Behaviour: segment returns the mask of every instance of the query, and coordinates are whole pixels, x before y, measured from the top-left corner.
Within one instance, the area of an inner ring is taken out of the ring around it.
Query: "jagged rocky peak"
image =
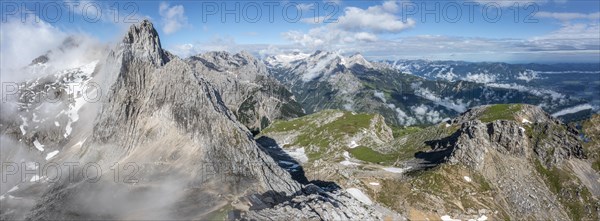
[[[232,77],[239,80],[252,82],[261,76],[268,76],[267,68],[265,64],[258,60],[248,52],[244,51],[234,54],[224,51],[215,51],[211,52],[208,52],[190,57],[187,62],[200,69],[198,70],[206,77],[212,73],[208,72],[215,71],[219,73],[217,74]],[[202,64],[199,67],[198,64]]]
[[[325,59],[331,57],[340,57],[342,56],[337,53],[326,51],[317,50],[316,52],[312,54],[309,58],[311,60],[318,60]]]
[[[356,65],[360,65],[366,68],[373,68],[373,65],[362,56],[362,54],[358,53],[353,54],[355,55],[350,56],[347,60],[347,64],[346,66],[350,68]]]
[[[69,37],[65,38],[59,48],[61,50],[66,50],[79,47],[82,40],[80,37],[74,36],[67,36]]]
[[[235,55],[235,56],[246,59],[247,60],[249,60],[256,61],[255,57],[252,54],[245,50],[243,50],[241,51]]]
[[[297,52],[285,53],[269,56],[264,59],[265,63],[271,67],[277,67],[290,68],[295,69],[300,67],[312,67],[320,64],[319,68],[323,68],[329,64],[334,63],[339,63],[343,61],[343,56],[336,53],[318,50],[311,54]]]
[[[200,58],[216,66],[222,67],[226,69],[231,69],[238,68],[242,66],[249,65],[263,69],[266,71],[265,67],[261,67],[264,66],[252,55],[246,51],[242,51],[238,53],[234,54],[224,51],[214,51],[198,55],[192,57],[197,59]]]
[[[265,63],[272,67],[297,68],[296,64],[303,64],[314,72],[316,69],[342,68],[350,68],[350,69],[358,67],[367,68],[374,68],[373,64],[363,57],[359,52],[349,56],[344,55],[339,52],[324,51],[318,50],[311,54],[306,54],[298,52],[294,52],[286,54],[282,54],[271,56],[265,58]]]
[[[456,132],[444,139],[435,148],[439,150],[446,150],[448,154],[445,159],[451,164],[462,165],[478,173],[500,193],[499,198],[504,198],[501,206],[505,208],[509,217],[530,217],[536,220],[557,219],[568,220],[571,215],[567,213],[572,205],[589,204],[584,197],[579,197],[580,192],[572,194],[569,189],[589,188],[593,190],[598,188],[596,177],[589,166],[584,163],[586,158],[581,140],[576,131],[543,111],[537,106],[521,104],[501,104],[483,106],[471,109],[447,124],[446,127],[458,127]],[[585,216],[595,217],[595,212],[578,212],[577,216],[587,213]]]
[[[167,219],[207,219],[206,215],[232,199],[246,196],[246,194],[272,192],[274,196],[292,195],[300,190],[301,186],[255,143],[250,133],[233,115],[223,102],[222,95],[187,62],[180,59],[174,59],[166,63],[164,56],[157,34],[149,20],[132,26],[121,45],[108,55],[106,66],[110,77],[107,88],[92,127],[79,147],[62,151],[64,159],[75,159],[79,162],[96,163],[103,168],[108,168],[112,162],[134,162],[140,167],[135,177],[140,181],[136,185],[116,184],[106,179],[92,185],[75,181],[83,178],[77,173],[72,179],[64,179],[52,185],[35,204],[34,209],[28,216],[31,220],[60,219],[92,219],[100,217],[107,219]],[[86,209],[126,201],[132,206],[154,204],[166,216],[157,216],[151,213],[131,213],[137,209],[107,209],[100,212]],[[104,195],[103,190],[108,187],[115,197],[106,202],[92,194]],[[166,194],[150,198],[136,198],[140,195]],[[176,190],[174,194],[164,192],[166,187]],[[87,201],[78,201],[84,194]],[[177,187],[170,184],[176,179]]]
[[[311,56],[311,54],[299,52],[300,51],[296,51],[288,54],[281,54],[273,55],[269,56],[264,59],[265,63],[270,67],[279,67],[290,68],[295,64],[298,62],[303,60]]]
[[[323,54],[325,54],[330,53],[325,51],[320,50],[316,50],[311,56],[315,56]]]
[[[30,66],[33,65],[40,64],[44,64],[48,62],[49,60],[48,55],[47,57],[47,52],[46,54],[38,56],[37,58],[33,59],[31,63],[30,62]]]
[[[577,131],[553,117],[536,106],[523,104],[499,104],[497,105],[487,105],[471,109],[452,121],[453,124],[460,125],[459,130],[449,139],[453,152],[449,159],[452,162],[460,162],[477,170],[482,170],[488,163],[490,154],[500,154],[504,156],[510,156],[522,159],[536,159],[548,167],[562,165],[564,161],[573,158],[584,159],[585,155]]]
[[[74,35],[66,36],[58,47],[53,48],[33,59],[29,65],[47,64],[51,61],[61,60],[63,54],[71,52],[74,49],[82,47],[91,47],[95,50],[86,50],[87,56],[99,57],[95,55],[101,54],[102,50],[102,46],[98,44],[89,44],[90,39],[86,39],[86,37]],[[59,68],[64,68],[62,67],[56,67]],[[87,44],[85,43],[87,40]],[[90,59],[89,57],[86,58]]]
[[[265,127],[271,122],[277,119],[286,119],[290,117],[296,117],[303,114],[301,107],[294,99],[291,93],[275,79],[269,76],[266,65],[246,51],[242,51],[236,54],[222,51],[209,52],[191,57],[185,60],[200,74],[208,81],[213,84],[222,96],[223,100],[229,109],[233,111],[236,115],[238,120],[251,130],[255,132]]]
[[[354,58],[352,57],[357,58],[364,59],[364,56],[359,52],[357,52],[353,54],[349,57],[352,58]]]
[[[170,57],[168,53],[162,49],[159,36],[153,25],[149,20],[145,19],[139,24],[130,26],[130,28],[128,32],[123,39],[123,42],[125,45],[130,47],[131,55],[137,58],[145,58],[150,60],[153,64],[161,66],[168,62]]]

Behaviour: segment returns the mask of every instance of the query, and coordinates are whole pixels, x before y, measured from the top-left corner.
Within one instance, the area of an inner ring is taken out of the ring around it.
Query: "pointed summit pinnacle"
[[[168,62],[168,58],[162,48],[161,45],[159,36],[152,23],[148,20],[144,19],[141,23],[131,26],[128,32],[123,39],[123,43],[130,46],[131,52],[134,58],[148,59],[154,64],[161,66]]]

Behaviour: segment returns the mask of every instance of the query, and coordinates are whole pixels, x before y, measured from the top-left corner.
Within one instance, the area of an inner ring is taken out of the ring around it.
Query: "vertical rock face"
[[[81,218],[135,219],[200,218],[227,202],[245,194],[271,192],[281,196],[290,195],[300,190],[300,185],[296,182],[267,155],[260,150],[249,132],[226,106],[220,94],[204,78],[203,74],[197,72],[187,63],[175,57],[171,58],[162,50],[158,36],[151,23],[146,20],[140,24],[132,26],[121,44],[110,53],[105,64],[105,81],[108,85],[91,136],[80,148],[70,150],[71,159],[84,163],[97,163],[106,175],[97,183],[84,182],[82,176],[76,176],[54,185],[44,195],[28,217],[32,219],[58,219]],[[135,165],[135,178],[138,182],[134,185],[112,181],[109,168],[115,163]],[[154,207],[165,207],[161,210],[144,211]],[[105,196],[110,192],[122,194]]]
[[[497,121],[486,125],[480,121],[468,121],[463,124],[457,141],[455,145],[455,149],[451,158],[451,162],[461,162],[477,170],[481,170],[485,164],[485,157],[490,148],[503,154],[512,155],[518,157],[526,157],[528,151],[529,143],[524,130],[520,130],[519,126],[516,122],[508,121]]]
[[[259,150],[247,130],[235,120],[235,117],[224,104],[221,96],[204,78],[203,73],[196,72],[186,63],[176,58],[170,61],[160,47],[160,42],[151,23],[145,21],[137,26],[133,26],[123,41],[131,43],[130,50],[134,59],[124,65],[119,77],[112,87],[95,127],[96,131],[93,141],[100,144],[115,143],[120,146],[117,151],[126,156],[133,153],[155,155],[156,157],[177,155],[187,160],[173,159],[174,164],[185,168],[185,164],[201,161],[209,163],[237,176],[246,176],[257,181],[264,191],[271,190],[288,194],[297,191],[299,186],[288,177],[273,174],[281,171]],[[180,141],[180,145],[160,146],[173,137]],[[158,69],[147,62],[157,65],[164,65]],[[156,145],[156,152],[150,153],[151,148]],[[177,136],[170,130],[177,130]],[[195,168],[186,168],[194,172]],[[143,47],[143,51],[136,48]]]
[[[93,126],[86,139],[73,147],[62,149],[59,163],[64,162],[82,165],[92,164],[98,169],[100,177],[90,183],[89,174],[81,173],[67,174],[55,183],[47,183],[28,188],[42,192],[27,211],[27,218],[31,220],[50,219],[153,219],[210,219],[219,209],[232,207],[243,211],[246,218],[277,218],[269,213],[277,211],[279,217],[287,217],[334,218],[350,219],[358,217],[368,219],[380,218],[382,213],[369,208],[340,190],[328,192],[314,185],[304,188],[259,147],[248,130],[228,107],[247,95],[225,99],[206,77],[211,75],[205,70],[169,54],[160,47],[160,41],[150,22],[145,21],[140,24],[132,26],[121,44],[109,53],[98,75],[104,77],[103,96]],[[247,75],[233,85],[241,85],[237,92],[242,93],[246,88],[255,89],[256,79],[261,79],[261,64],[243,53],[235,56],[224,55],[212,56],[213,60],[203,64],[205,68],[226,69],[248,65],[252,66],[249,72],[237,71]],[[277,90],[269,89],[265,91],[272,92],[281,89],[279,85],[270,85]],[[269,107],[267,102],[255,110]],[[224,91],[231,85],[219,88]],[[262,91],[264,97],[271,94]],[[264,115],[272,112],[258,112]]]
[[[160,39],[157,32],[154,28],[152,23],[147,20],[143,20],[139,25],[132,25],[126,35],[123,39],[122,43],[125,44],[121,47],[129,48],[123,53],[131,53],[124,57],[131,57],[143,59],[149,61],[153,64],[159,66],[163,65],[169,61],[167,54],[163,50],[161,46]]]

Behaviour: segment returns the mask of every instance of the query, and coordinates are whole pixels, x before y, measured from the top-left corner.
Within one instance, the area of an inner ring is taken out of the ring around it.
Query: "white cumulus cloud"
[[[392,33],[397,33],[402,31],[415,25],[415,21],[411,19],[407,19],[406,22],[402,21],[399,17],[395,15],[399,7],[395,1],[386,1],[382,5],[372,6],[366,9],[363,9],[355,7],[347,7],[345,10],[344,15],[338,18],[338,22],[333,25],[336,27],[348,31],[371,31],[377,33],[381,33],[385,32]]]
[[[177,5],[170,7],[168,3],[161,2],[159,6],[159,14],[161,17],[161,22],[163,30],[166,34],[171,34],[175,32],[188,25],[188,19],[185,15],[185,8],[181,5]]]
[[[0,70],[3,82],[17,82],[43,76],[47,74],[53,74],[53,71],[78,67],[98,59],[102,57],[103,50],[103,45],[95,39],[84,33],[76,32],[66,32],[52,25],[33,15],[29,15],[23,20],[19,17],[12,17],[8,18],[6,23],[2,23],[3,27],[0,33]],[[44,67],[33,71],[25,69],[34,59],[44,54],[49,60]]]
[[[316,27],[304,32],[294,30],[282,33],[284,38],[294,43],[314,48],[326,46],[330,47],[340,45],[358,42],[373,42],[379,39],[377,34],[390,33],[399,33],[409,28],[414,27],[416,22],[410,18],[404,21],[398,16],[399,6],[396,1],[387,1],[379,5],[372,6],[365,9],[354,7],[346,7],[342,15],[335,19],[337,21],[325,24],[322,21],[334,19],[321,17],[304,19],[303,22],[313,24],[323,24],[320,26]]]

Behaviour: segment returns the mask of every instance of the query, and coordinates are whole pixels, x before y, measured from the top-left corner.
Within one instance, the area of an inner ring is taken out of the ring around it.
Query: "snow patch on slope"
[[[345,166],[348,166],[359,165],[361,164],[350,161],[352,159],[347,151],[344,151],[343,153],[344,161],[343,161],[339,163]]]
[[[454,219],[449,216],[450,215],[443,215],[445,216],[441,216],[440,219],[443,221],[462,221],[459,219]]]
[[[467,76],[465,76],[464,80],[479,83],[491,83],[496,81],[496,76],[492,75],[493,74],[482,73],[476,74],[468,73]]]
[[[265,60],[266,63],[272,66],[274,66],[291,67],[294,62],[304,59],[308,58],[311,54],[301,53],[291,53],[289,54],[280,54],[268,57]]]
[[[472,180],[470,177],[466,176],[464,176],[463,179],[467,182],[471,182]]]
[[[19,127],[22,133],[22,135],[24,135],[28,132],[25,130],[26,129],[24,128],[28,126],[27,119],[25,117],[21,116],[19,117],[21,118],[23,122],[20,126],[21,127]]]
[[[291,150],[284,150],[289,156],[293,158],[297,161],[301,163],[304,163],[308,161],[308,158],[306,154],[305,155],[305,151],[304,147],[300,148],[299,148]]]
[[[412,167],[403,168],[389,167],[385,167],[387,168],[383,168],[383,170],[388,172],[395,173],[403,173],[410,169]]]
[[[92,78],[90,77],[85,80],[80,78],[76,81],[70,82],[67,86],[67,93],[74,98],[74,102],[71,104],[69,104],[69,110],[66,111],[66,113],[69,118],[69,120],[65,128],[65,133],[63,136],[66,138],[71,134],[72,130],[72,123],[77,122],[79,119],[78,111],[88,102],[83,94],[86,93],[87,84]],[[94,70],[98,62],[99,61],[94,61],[90,63],[79,68],[77,68],[83,75],[90,76]],[[89,93],[94,92],[93,90]]]
[[[306,71],[302,76],[302,80],[305,82],[311,81],[319,76],[327,66],[327,65],[331,63],[331,61],[339,57],[340,56],[334,53],[327,53],[324,55],[322,55],[318,57],[316,63],[313,63],[308,66]]]
[[[366,195],[360,190],[356,188],[348,188],[346,191],[356,199],[361,202],[367,205],[371,205],[374,203],[369,199],[370,198]]]
[[[37,149],[42,152],[44,151],[44,145],[43,145],[36,139],[33,143],[36,149]]]
[[[49,160],[58,154],[59,152],[60,151],[57,150],[53,151],[47,154],[48,155],[44,158],[47,160]]]

